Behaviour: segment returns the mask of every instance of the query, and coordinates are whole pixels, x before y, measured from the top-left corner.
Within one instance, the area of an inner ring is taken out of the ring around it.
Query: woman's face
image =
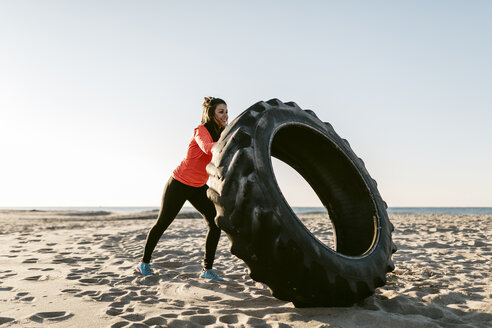
[[[223,104],[218,104],[215,109],[214,119],[215,121],[218,125],[221,128],[226,126],[228,121],[228,112],[227,105]]]

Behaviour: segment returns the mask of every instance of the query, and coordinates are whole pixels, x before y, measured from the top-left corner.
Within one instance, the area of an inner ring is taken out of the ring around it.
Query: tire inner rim
[[[328,212],[334,230],[335,252],[349,256],[362,256],[371,250],[377,238],[378,224],[376,207],[371,193],[363,179],[359,170],[344,152],[336,142],[342,142],[342,140],[333,141],[311,127],[300,124],[288,124],[280,127],[274,135],[270,147],[271,155],[287,164],[297,171],[308,183],[313,189]],[[275,180],[280,193],[280,188]]]

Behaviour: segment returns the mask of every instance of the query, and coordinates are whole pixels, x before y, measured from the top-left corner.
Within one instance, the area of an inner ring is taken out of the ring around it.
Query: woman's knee
[[[207,217],[205,218],[208,226],[210,230],[211,229],[216,230],[220,230],[220,229],[216,224],[214,218],[215,220],[215,216],[211,217]]]
[[[213,220],[209,221],[207,221],[208,228],[209,232],[216,233],[220,233],[221,229],[217,226]]]
[[[162,235],[164,232],[166,228],[164,225],[156,223],[150,230],[149,234],[152,235]]]

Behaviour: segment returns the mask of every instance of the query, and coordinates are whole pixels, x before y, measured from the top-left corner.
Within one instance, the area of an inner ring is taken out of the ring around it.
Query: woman
[[[160,237],[175,218],[187,199],[206,219],[208,226],[208,232],[206,236],[203,269],[198,277],[220,281],[224,281],[212,269],[217,245],[219,240],[221,231],[214,222],[216,212],[214,203],[206,197],[208,175],[205,168],[212,158],[211,148],[214,144],[227,124],[228,118],[228,111],[226,102],[220,98],[206,97],[203,105],[202,124],[195,128],[193,137],[189,144],[186,157],[174,171],[164,189],[160,211],[156,222],[149,232],[147,237],[142,261],[138,264],[137,269],[143,276],[152,275],[150,264],[151,255]]]

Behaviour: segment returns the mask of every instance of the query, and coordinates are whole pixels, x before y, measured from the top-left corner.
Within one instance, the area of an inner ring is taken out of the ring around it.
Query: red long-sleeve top
[[[211,150],[214,144],[212,137],[204,125],[199,125],[194,131],[194,135],[189,144],[185,158],[182,161],[179,165],[173,172],[173,178],[189,186],[198,187],[205,185],[209,177],[206,168],[207,164],[211,162],[212,156]]]

